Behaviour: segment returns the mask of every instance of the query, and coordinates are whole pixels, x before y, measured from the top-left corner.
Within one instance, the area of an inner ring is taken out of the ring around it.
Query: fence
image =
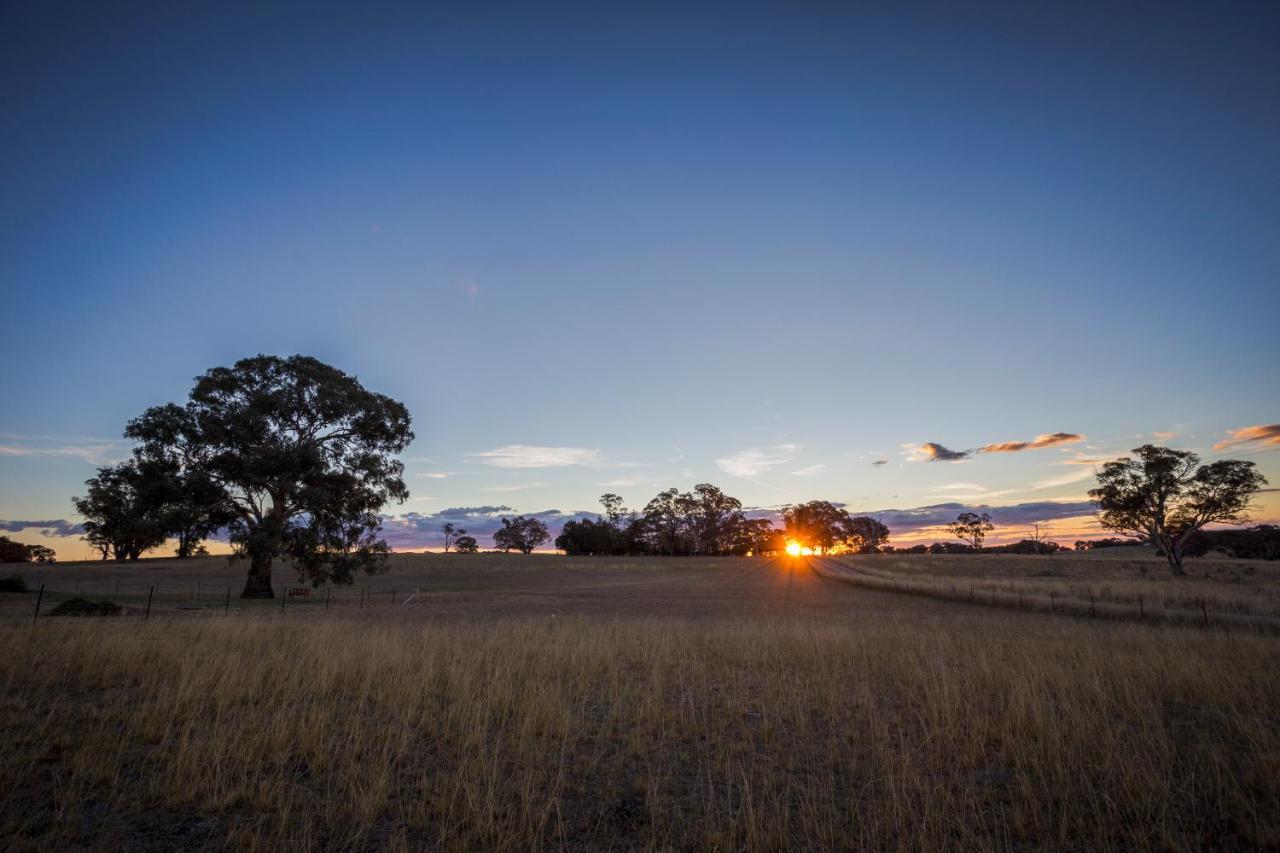
[[[984,606],[1029,610],[1054,614],[1141,622],[1155,624],[1190,625],[1205,627],[1248,629],[1280,632],[1280,618],[1259,615],[1232,613],[1210,609],[1206,600],[1201,600],[1197,609],[1192,610],[1149,605],[1142,599],[1133,604],[1097,600],[1090,591],[1088,600],[1031,593],[994,590],[979,590],[971,583],[964,585],[942,580],[916,581],[903,578],[893,578],[860,570],[828,558],[814,557],[810,564],[814,572],[823,577],[875,589]]]
[[[209,584],[196,581],[183,587],[168,583],[163,591],[159,583],[121,588],[119,580],[99,584],[82,583],[81,579],[68,578],[66,586],[58,589],[43,581],[35,591],[26,593],[7,593],[5,597],[11,602],[19,595],[33,597],[31,617],[33,625],[42,618],[49,618],[58,604],[79,598],[90,603],[109,602],[120,607],[119,615],[148,619],[154,614],[224,614],[277,610],[287,612],[327,610],[333,607],[364,608],[408,605],[419,597],[419,589],[413,589],[405,598],[395,586],[384,590],[364,586],[344,589],[336,593],[331,585],[326,584],[319,588],[303,587],[283,587],[276,590],[278,599],[241,599],[235,595],[236,585],[219,585],[211,589]]]

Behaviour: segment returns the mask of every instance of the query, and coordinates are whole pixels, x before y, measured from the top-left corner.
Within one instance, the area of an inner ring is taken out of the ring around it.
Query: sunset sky
[[[184,400],[197,373],[258,353],[315,355],[409,406],[418,438],[405,455],[411,502],[388,509],[387,536],[396,548],[434,547],[444,517],[484,534],[500,513],[591,513],[606,490],[640,508],[658,489],[712,481],[753,508],[819,498],[884,517],[897,543],[946,537],[927,528],[984,505],[1010,539],[1046,519],[1067,543],[1085,533],[1093,465],[1147,441],[1255,461],[1276,488],[1280,483],[1280,13],[1278,5],[1070,4],[1052,11],[951,4],[902,6],[898,14],[857,14],[823,2],[708,8],[457,4],[456,14],[397,4],[206,5],[25,3],[0,5],[0,305],[0,533],[53,546],[63,559],[86,556],[70,501],[98,465],[127,456],[123,424],[152,404]],[[1280,493],[1263,494],[1258,519],[1280,520]]]

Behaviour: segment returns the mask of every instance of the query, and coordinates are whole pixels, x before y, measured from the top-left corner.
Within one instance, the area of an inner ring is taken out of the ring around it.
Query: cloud
[[[503,493],[514,492],[546,487],[547,484],[542,482],[533,482],[529,483],[501,485],[487,488],[485,491],[495,493]]]
[[[82,524],[62,519],[52,520],[0,520],[0,531],[11,532],[20,532],[26,529],[33,528],[39,529],[41,535],[52,537],[67,537],[83,535],[84,529]]]
[[[584,511],[566,513],[556,509],[517,513],[509,505],[462,507],[449,508],[433,514],[411,512],[396,516],[383,515],[382,520],[382,536],[394,550],[417,550],[442,547],[441,530],[444,523],[451,522],[467,531],[468,535],[476,537],[482,547],[492,547],[492,534],[501,528],[501,519],[519,514],[537,518],[545,523],[553,540],[562,530],[565,523],[572,520],[595,519],[599,513]]]
[[[1031,441],[1012,441],[986,444],[974,450],[953,450],[937,442],[913,443],[903,445],[912,461],[945,462],[958,462],[966,460],[976,454],[999,453],[1008,453],[1039,449],[1086,440],[1084,435],[1072,433],[1057,432],[1042,434]]]
[[[876,467],[888,465],[888,460],[883,458],[875,460],[871,464]]]
[[[1014,441],[989,444],[982,447],[978,452],[985,453],[1005,453],[1039,449],[1063,444],[1079,442],[1085,440],[1085,436],[1079,434],[1062,432],[1054,432],[1040,435],[1030,442],[1022,441]]]
[[[1175,437],[1176,433],[1171,431],[1157,431],[1152,433],[1154,438],[1159,441],[1167,441]]]
[[[905,509],[855,510],[842,503],[835,502],[836,506],[848,509],[852,516],[867,516],[878,519],[889,527],[892,535],[908,535],[935,530],[939,539],[950,538],[944,529],[962,512],[988,513],[998,528],[1011,528],[1024,527],[1034,523],[1094,515],[1097,506],[1089,501],[1036,501],[1003,506],[994,506],[969,500],[959,500]],[[744,511],[749,518],[766,518],[778,527],[782,526],[780,507],[751,507]]]
[[[909,458],[915,461],[939,461],[958,462],[968,459],[973,451],[954,451],[940,444],[933,442],[926,442],[918,445],[910,444],[905,446],[908,451]]]
[[[1055,464],[1070,465],[1087,465],[1092,466],[1102,464],[1113,460],[1109,458],[1099,457],[1089,457],[1077,451],[1074,457],[1064,460]]]
[[[88,438],[65,439],[49,436],[27,436],[11,434],[0,435],[0,457],[54,458],[77,459],[92,465],[100,465],[128,458],[127,442],[119,440]]]
[[[1075,483],[1090,479],[1094,476],[1093,470],[1081,470],[1072,472],[1055,477],[1039,481],[1034,484],[1032,488],[1036,490],[1048,489]]]
[[[908,509],[892,509],[863,513],[851,513],[857,515],[868,515],[879,519],[889,527],[892,532],[904,533],[949,524],[962,512],[987,512],[996,525],[1007,526],[1027,525],[1034,522],[1090,515],[1096,511],[1096,505],[1089,501],[1036,501],[1004,506],[950,502]]]
[[[476,453],[471,455],[479,459],[485,464],[493,467],[525,469],[562,467],[599,464],[599,450],[583,448],[522,445],[516,444]]]
[[[1222,440],[1213,446],[1214,451],[1245,443],[1255,443],[1265,446],[1280,446],[1280,423],[1273,424],[1249,426],[1228,431],[1230,438]]]
[[[445,479],[455,474],[455,472],[449,471],[444,471],[440,472],[430,472],[420,473],[416,475],[418,478],[435,479]]]
[[[795,476],[808,477],[819,473],[826,468],[825,464],[819,463],[790,472]]]
[[[799,444],[786,443],[767,448],[751,448],[715,460],[717,465],[724,472],[733,476],[748,478],[756,476],[772,468],[790,461],[802,449]]]
[[[436,515],[447,518],[457,518],[477,516],[494,516],[513,512],[513,508],[505,505],[485,505],[473,507],[454,507],[441,510]]]
[[[604,487],[615,487],[622,488],[638,486],[648,482],[648,478],[636,477],[622,477],[597,484]]]

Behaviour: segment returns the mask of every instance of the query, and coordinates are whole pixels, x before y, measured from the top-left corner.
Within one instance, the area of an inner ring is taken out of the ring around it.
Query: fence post
[[[75,589],[76,593],[80,593],[80,580],[77,576]]]
[[[155,587],[154,585],[149,588],[149,592],[144,619],[149,619],[149,616],[151,608],[153,595],[154,595]]]
[[[1206,628],[1209,624],[1207,613],[1207,608],[1205,599],[1202,599],[1201,602],[1202,612]]]
[[[330,593],[331,589],[330,587],[326,585],[325,609],[329,608],[330,597]]]
[[[395,592],[396,592],[395,588],[392,588],[391,593],[391,603],[394,604],[395,602],[396,597]]]
[[[1051,602],[1051,612],[1056,614],[1056,603],[1055,594],[1051,592],[1049,597]]]
[[[34,615],[33,616],[33,625],[36,624],[38,617],[42,600],[45,587],[44,583],[41,583],[36,602]]]
[[[364,607],[365,599],[367,592],[367,588],[362,586],[361,590],[361,594],[360,607],[362,608]]]
[[[1091,587],[1088,589],[1090,601],[1090,613],[1091,617],[1096,617],[1096,613],[1095,602],[1093,591]]]
[[[198,579],[195,583],[193,598],[193,604],[199,597],[200,589],[200,585]]]
[[[1144,619],[1145,617],[1144,600],[1143,596],[1139,596],[1139,600],[1140,620]]]
[[[119,593],[119,589],[120,583],[119,578],[117,578],[115,584],[115,593],[118,597]]]
[[[288,596],[288,587],[282,588],[281,605],[281,612],[284,612],[285,606]]]
[[[224,607],[224,614],[229,613],[229,607],[231,595],[231,587],[232,586],[228,585],[226,593],[226,597]]]

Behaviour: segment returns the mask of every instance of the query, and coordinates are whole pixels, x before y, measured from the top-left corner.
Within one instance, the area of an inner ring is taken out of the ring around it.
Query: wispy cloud
[[[547,484],[542,482],[531,482],[529,483],[500,485],[487,488],[483,491],[494,493],[506,493],[523,491],[533,489],[546,487]]]
[[[795,476],[806,477],[815,475],[826,469],[826,465],[819,463],[790,472]]]
[[[802,448],[800,444],[787,443],[765,448],[750,448],[715,460],[717,465],[724,472],[733,476],[748,478],[756,476],[774,467],[784,464],[794,458]]]
[[[636,477],[621,477],[597,484],[603,487],[611,487],[624,488],[642,485],[648,482],[648,478]]]
[[[1280,446],[1280,423],[1275,424],[1257,425],[1244,427],[1228,431],[1229,438],[1222,440],[1214,445],[1212,449],[1219,450],[1242,444],[1254,444],[1262,446]]]
[[[1086,465],[1091,466],[1103,464],[1111,460],[1109,458],[1093,456],[1088,456],[1082,453],[1078,452],[1071,458],[1062,460],[1055,464],[1068,465]]]
[[[1058,487],[1075,483],[1091,479],[1094,475],[1093,470],[1080,470],[1036,482],[1033,486],[1033,490],[1040,490]]]
[[[100,465],[128,458],[128,445],[124,440],[83,437],[70,439],[53,436],[35,436],[15,434],[2,434],[0,438],[0,457],[66,459],[77,459],[92,465]]]
[[[599,450],[584,448],[524,445],[517,444],[503,446],[491,450],[470,454],[485,464],[493,467],[506,468],[529,469],[598,465],[600,460]]]
[[[457,472],[447,471],[441,471],[437,472],[428,472],[420,473],[416,475],[419,478],[434,479],[445,479],[455,474]]]
[[[1017,489],[1007,489],[993,490],[981,485],[972,483],[953,483],[935,487],[930,490],[932,497],[966,501],[977,500],[987,500],[1015,493]]]
[[[959,462],[964,461],[978,454],[1001,453],[1010,453],[1041,449],[1085,440],[1085,436],[1079,434],[1063,432],[1041,434],[1031,441],[1010,441],[986,444],[976,449],[962,450],[953,450],[937,442],[911,443],[903,445],[909,459],[913,461],[940,462]]]
[[[881,458],[874,461],[871,464],[876,467],[884,466],[888,464],[888,459]]]
[[[1070,443],[1085,441],[1085,436],[1079,434],[1063,432],[1056,432],[1038,435],[1033,441],[1012,441],[988,444],[978,450],[982,453],[1005,453],[1039,449]]]

